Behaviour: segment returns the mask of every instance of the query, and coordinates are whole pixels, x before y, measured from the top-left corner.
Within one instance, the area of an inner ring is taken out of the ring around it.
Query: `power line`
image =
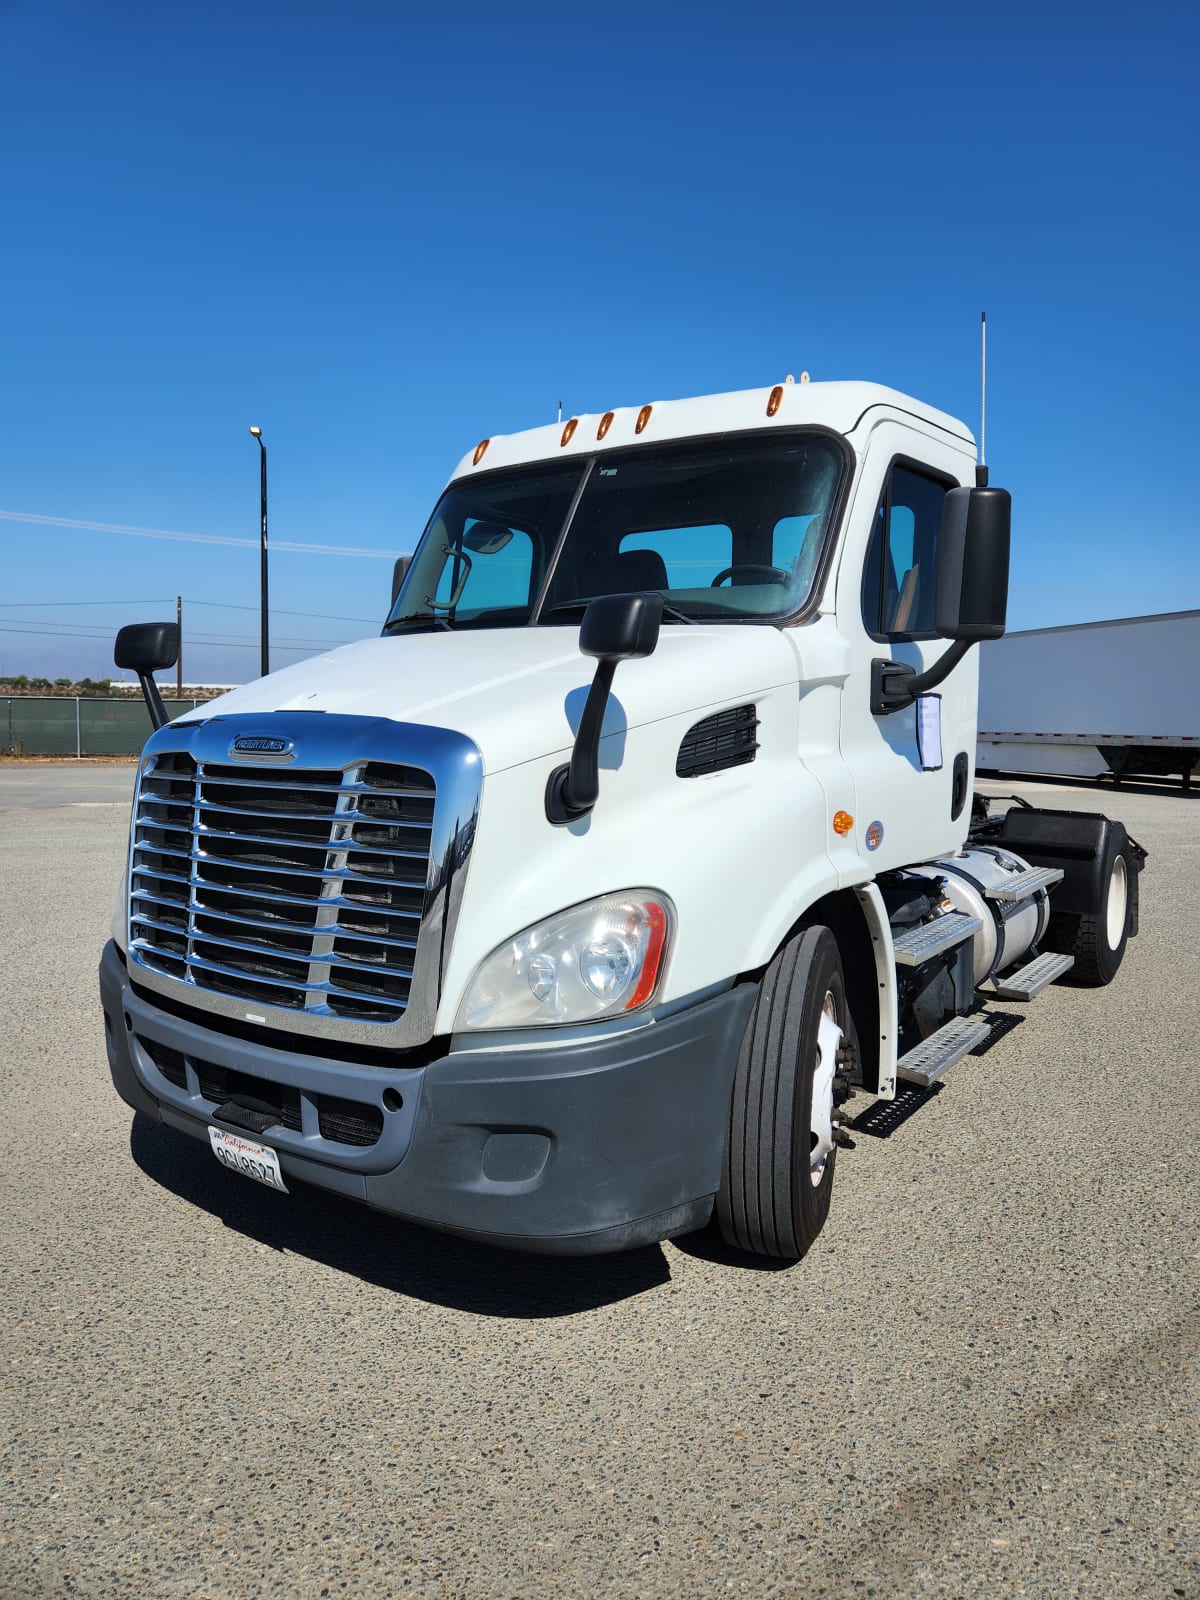
[[[6,609],[20,609],[91,606],[117,606],[168,605],[171,601],[159,598],[118,600],[23,602],[4,601]],[[338,620],[363,623],[379,626],[379,617],[370,618],[289,610],[270,606],[269,614],[273,616],[290,616],[318,620]],[[259,607],[228,602],[216,602],[194,599],[184,594],[183,598],[188,605],[220,609],[234,609],[258,613]]]
[[[153,529],[0,509],[0,520],[36,525],[174,541],[242,548],[259,549],[259,541],[226,535],[208,535]],[[394,560],[398,552],[378,549],[314,544],[275,540],[270,543],[272,553],[281,552]]]

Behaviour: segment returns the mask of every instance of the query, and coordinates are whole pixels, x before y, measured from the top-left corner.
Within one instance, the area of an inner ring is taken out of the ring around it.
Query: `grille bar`
[[[329,906],[362,911],[365,907],[361,898],[336,895],[310,896],[288,895],[255,887],[250,891],[256,901],[308,907],[322,907]],[[226,883],[209,880],[194,874],[186,876],[165,872],[151,867],[134,865],[133,872],[151,876],[156,880],[193,888],[200,887],[217,893],[238,895],[243,892],[243,886],[232,886]],[[420,919],[421,912],[416,909],[391,908],[371,905],[370,909],[375,913]],[[387,887],[386,883],[379,880],[367,880],[377,887]],[[306,876],[319,877],[324,874],[309,872]],[[203,912],[207,909],[198,903],[196,909]],[[186,902],[167,900],[171,904],[182,904]],[[143,892],[135,887],[132,892],[136,895]]]
[[[312,879],[336,875],[342,882],[359,883],[375,887],[391,884],[403,887],[423,886],[426,874],[410,872],[407,877],[378,875],[352,871],[345,867],[330,869],[322,862],[295,866],[233,854],[222,856],[210,851],[186,851],[149,841],[136,841],[134,849],[158,856],[168,856],[210,866],[218,863],[224,868]],[[353,848],[342,842],[319,845],[295,842],[295,848],[324,852],[335,850],[342,854],[353,853]],[[427,865],[428,857],[418,858],[412,852],[394,851],[393,855],[401,859],[420,859]],[[229,887],[218,878],[199,879],[215,887]],[[136,866],[134,870],[158,875],[152,866]],[[251,842],[244,836],[232,836],[239,843]]]
[[[372,1023],[395,1023],[407,1010],[430,881],[435,782],[420,768],[361,760],[343,769],[229,768],[174,751],[150,757],[141,779],[130,862],[130,954],[149,969],[176,981],[260,1005]]]

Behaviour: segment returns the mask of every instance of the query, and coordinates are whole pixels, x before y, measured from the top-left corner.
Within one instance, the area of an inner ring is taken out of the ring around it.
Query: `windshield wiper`
[[[384,624],[383,632],[387,633],[409,623],[418,623],[423,624],[434,623],[448,631],[453,631],[452,625],[446,617],[432,612],[409,614]]]
[[[586,611],[591,599],[578,599],[558,603],[542,610],[537,621],[556,613],[577,610]],[[671,604],[664,599],[662,609],[663,616],[690,625],[696,625],[697,620]]]

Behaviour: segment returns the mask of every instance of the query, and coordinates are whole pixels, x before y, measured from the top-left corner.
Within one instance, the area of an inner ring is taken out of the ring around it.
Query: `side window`
[[[463,536],[464,555],[459,563],[452,554],[445,562],[439,578],[436,600],[445,606],[459,588],[455,611],[469,613],[484,610],[527,607],[529,603],[533,560],[533,542],[527,533],[498,524],[468,519]]]
[[[943,504],[948,485],[907,466],[895,465],[890,472],[876,516],[864,574],[863,593],[864,619],[870,633],[891,638],[933,636],[937,548]]]
[[[625,535],[620,541],[619,552],[649,551],[661,557],[667,576],[667,587],[672,590],[706,588],[717,575],[732,564],[733,535],[728,525],[714,524],[645,531]]]

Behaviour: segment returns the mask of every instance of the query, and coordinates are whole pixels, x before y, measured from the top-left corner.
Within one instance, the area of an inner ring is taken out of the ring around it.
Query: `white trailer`
[[[1200,757],[1200,711],[1194,688],[1200,677],[1200,609],[1011,633],[981,646],[977,769],[1096,778],[1111,771],[1117,784],[1126,775],[1179,775],[1186,790]]]

